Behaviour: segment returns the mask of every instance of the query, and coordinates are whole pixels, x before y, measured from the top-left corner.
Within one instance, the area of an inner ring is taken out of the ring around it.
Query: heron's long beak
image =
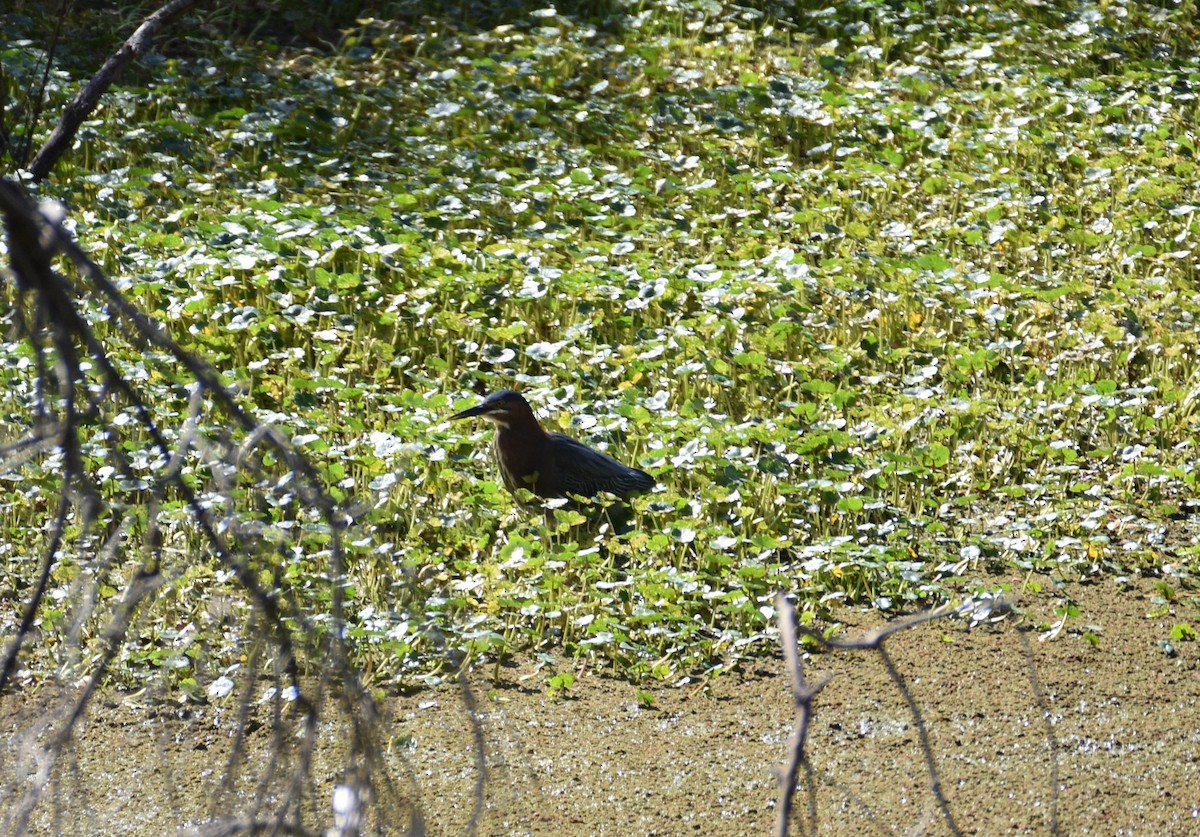
[[[489,411],[490,405],[484,402],[476,406],[459,412],[449,417],[448,420],[452,421],[486,415]]]

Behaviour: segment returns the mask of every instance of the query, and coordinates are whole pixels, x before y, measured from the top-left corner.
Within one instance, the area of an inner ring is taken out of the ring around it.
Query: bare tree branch
[[[42,181],[66,151],[82,123],[94,110],[100,98],[126,66],[148,50],[153,39],[166,25],[203,0],[172,0],[147,18],[68,104],[60,121],[29,167],[35,183]]]
[[[794,728],[790,738],[787,760],[776,772],[780,788],[774,834],[778,837],[786,837],[800,765],[807,764],[805,747],[813,700],[830,680],[825,677],[811,687],[805,682],[797,639],[799,633],[828,649],[839,651],[876,651],[906,702],[918,732],[921,748],[930,776],[931,788],[937,807],[951,832],[956,835],[961,833],[942,787],[923,716],[904,679],[882,645],[892,635],[926,622],[950,616],[969,618],[972,625],[1005,618],[1012,613],[1013,601],[1009,596],[987,594],[971,599],[956,607],[949,604],[895,621],[873,630],[854,640],[836,641],[808,628],[797,628],[794,608],[783,591],[778,591],[775,600],[780,639],[796,709]],[[1040,707],[1043,702],[1035,674],[1030,672]],[[815,799],[810,803],[810,819],[815,832]],[[1057,759],[1057,746],[1050,728],[1050,749]],[[1057,834],[1056,798],[1052,811],[1052,824]],[[1052,774],[1057,778],[1057,763]]]
[[[86,569],[72,589],[65,628],[77,648],[85,628],[93,632],[93,655],[71,659],[72,684],[37,721],[18,731],[22,760],[13,770],[0,772],[0,796],[16,800],[6,811],[0,805],[0,832],[23,833],[39,801],[61,776],[79,724],[116,657],[156,598],[197,561],[214,560],[230,571],[234,595],[248,606],[246,616],[228,615],[249,654],[221,676],[240,692],[233,744],[224,771],[215,771],[206,834],[318,834],[305,825],[314,788],[318,743],[342,722],[346,734],[333,744],[342,755],[341,802],[330,811],[342,837],[383,824],[412,835],[426,834],[415,771],[402,778],[384,749],[388,723],[345,647],[343,533],[355,517],[327,492],[320,474],[278,429],[263,424],[238,402],[211,364],[181,348],[161,325],[131,304],[62,226],[61,209],[32,201],[19,184],[0,177],[0,214],[8,237],[7,265],[0,265],[0,280],[13,286],[15,336],[34,347],[36,400],[24,435],[0,445],[0,470],[59,456],[61,507],[46,529],[46,552],[22,613],[22,627],[0,650],[0,694],[13,685],[18,656],[33,639],[35,621],[51,585],[50,575],[62,551],[79,552]],[[279,580],[282,567],[294,558],[300,527],[290,526],[273,545],[241,510],[285,486],[288,506],[277,506],[287,521],[319,519],[328,539],[320,543],[330,610],[315,614]],[[93,332],[84,313],[91,304],[103,305],[114,339],[183,374],[188,409],[162,413],[135,382],[123,376],[106,343]],[[100,455],[117,478],[135,484],[138,473],[127,457],[114,413],[132,415],[139,443],[163,463],[148,485],[106,497],[97,493],[96,465],[81,455],[81,428],[100,425],[106,438]],[[469,833],[478,832],[487,774],[484,734],[469,683],[460,675],[464,707],[474,739],[477,771]],[[185,513],[204,548],[164,551],[158,517],[168,500]],[[100,600],[94,592],[116,564],[131,572],[123,597]],[[260,763],[247,757],[249,737],[265,712],[268,757]],[[435,643],[459,670],[461,664],[432,624]],[[128,510],[143,521],[144,530],[131,539]],[[126,546],[141,544],[142,557],[127,555]]]
[[[787,760],[782,767],[776,770],[780,791],[776,807],[775,837],[786,837],[792,806],[792,799],[796,789],[798,768],[805,758],[804,751],[812,702],[829,681],[830,677],[824,677],[811,687],[807,685],[803,673],[797,639],[795,608],[781,590],[776,595],[775,601],[782,649],[789,676],[795,707],[795,722],[789,744]]]

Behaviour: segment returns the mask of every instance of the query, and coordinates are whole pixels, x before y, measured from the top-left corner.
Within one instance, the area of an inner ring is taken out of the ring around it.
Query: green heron
[[[490,394],[481,404],[451,416],[450,421],[480,416],[496,424],[493,449],[505,487],[515,496],[522,487],[542,498],[565,498],[571,495],[592,497],[604,491],[625,499],[653,488],[655,479],[643,470],[630,467],[563,434],[544,432],[524,397],[511,389]]]

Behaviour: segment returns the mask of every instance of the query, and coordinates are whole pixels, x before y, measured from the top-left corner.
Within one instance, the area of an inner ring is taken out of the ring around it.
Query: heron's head
[[[482,417],[502,427],[506,428],[525,420],[534,419],[531,407],[521,394],[511,390],[503,390],[490,395],[482,402],[476,406],[462,411],[450,416],[450,420],[457,420],[475,417]]]

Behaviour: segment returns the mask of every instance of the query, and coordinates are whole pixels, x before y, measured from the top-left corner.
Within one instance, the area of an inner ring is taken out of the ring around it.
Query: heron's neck
[[[529,444],[539,444],[546,438],[546,434],[536,421],[525,420],[508,423],[496,423],[496,433],[507,441]]]

